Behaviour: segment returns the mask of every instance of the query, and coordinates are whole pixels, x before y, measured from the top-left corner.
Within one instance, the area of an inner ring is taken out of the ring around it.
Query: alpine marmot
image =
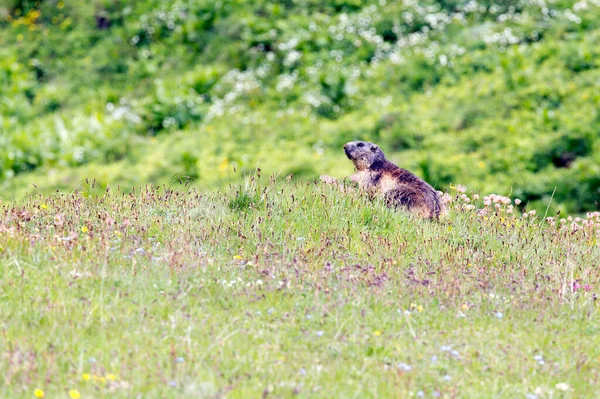
[[[404,207],[421,216],[428,218],[438,218],[443,211],[444,206],[440,197],[435,189],[427,183],[408,171],[399,167],[387,160],[383,152],[376,144],[362,141],[354,141],[344,145],[345,154],[353,163],[356,169],[356,173],[350,177],[352,181],[357,182],[360,189],[366,191],[371,198],[378,197],[383,199],[389,207]]]

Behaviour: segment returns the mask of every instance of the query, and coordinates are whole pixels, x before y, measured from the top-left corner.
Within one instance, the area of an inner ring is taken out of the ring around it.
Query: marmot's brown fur
[[[353,163],[357,171],[350,179],[358,183],[360,188],[365,191],[372,197],[379,197],[384,199],[389,207],[404,207],[426,218],[438,218],[443,210],[443,204],[440,197],[434,188],[410,172],[397,166],[386,159],[384,154],[378,146],[370,142],[357,141],[344,144],[345,154]]]

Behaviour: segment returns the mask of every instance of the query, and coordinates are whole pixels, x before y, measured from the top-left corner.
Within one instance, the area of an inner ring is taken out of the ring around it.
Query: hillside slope
[[[512,199],[499,196],[482,198],[454,191],[449,214],[441,221],[416,220],[404,213],[327,186],[255,177],[240,187],[208,195],[151,188],[124,194],[116,190],[97,196],[55,194],[0,208],[0,368],[3,398],[59,397],[106,398],[257,397],[366,398],[397,397],[593,398],[598,390],[600,327],[598,306],[600,213],[593,213],[581,220],[547,221],[533,215],[516,213]]]
[[[2,198],[10,199],[34,192],[81,187],[86,178],[96,178],[103,184],[130,186],[148,183],[170,183],[179,176],[191,177],[200,189],[217,189],[230,178],[233,167],[244,172],[256,169],[313,178],[324,172],[344,176],[352,170],[339,148],[345,141],[360,138],[377,141],[398,164],[412,170],[442,190],[459,183],[478,191],[517,195],[530,207],[544,210],[552,198],[551,211],[580,212],[596,209],[600,187],[599,116],[600,3],[596,0],[568,1],[431,1],[291,0],[275,3],[262,0],[184,1],[145,0],[133,2],[100,0],[86,4],[73,0],[9,0],[8,6],[0,7],[0,182]]]

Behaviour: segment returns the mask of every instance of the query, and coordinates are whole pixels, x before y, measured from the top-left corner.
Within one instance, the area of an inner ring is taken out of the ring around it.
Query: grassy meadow
[[[0,2],[0,376],[0,398],[529,398],[600,398],[599,239],[600,225],[600,0],[422,0],[133,0],[4,0]],[[358,139],[377,142],[391,160],[443,191],[449,212],[438,221],[421,220],[318,181],[318,175],[349,176],[353,168],[340,149],[345,142]]]
[[[424,221],[328,185],[255,175],[218,193],[203,194],[188,186],[136,189],[131,194],[112,189],[102,195],[71,193],[30,198],[15,205],[3,205],[0,218],[1,350],[2,398],[200,398],[299,397],[322,398],[428,397],[455,398],[572,398],[597,397],[600,368],[600,326],[597,293],[600,282],[598,234],[600,215],[592,212],[582,219],[552,220],[517,207],[509,198],[463,193],[462,186],[447,195],[449,213],[439,221]]]

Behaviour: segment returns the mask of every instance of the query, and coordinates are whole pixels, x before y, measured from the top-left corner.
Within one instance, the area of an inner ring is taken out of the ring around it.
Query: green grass
[[[469,194],[469,203],[456,191],[447,216],[438,221],[424,221],[353,194],[343,194],[331,186],[255,176],[211,194],[200,194],[188,185],[170,189],[149,187],[126,194],[114,188],[100,195],[55,193],[2,206],[0,221],[0,373],[3,377],[3,398],[34,398],[34,389],[43,389],[47,398],[68,397],[69,390],[78,390],[82,398],[271,397],[465,397],[472,398],[559,397],[570,398],[597,397],[600,364],[600,325],[596,298],[600,282],[597,216],[553,225],[538,217],[522,217],[522,210],[498,203],[500,210]],[[95,192],[91,182],[86,193]]]

